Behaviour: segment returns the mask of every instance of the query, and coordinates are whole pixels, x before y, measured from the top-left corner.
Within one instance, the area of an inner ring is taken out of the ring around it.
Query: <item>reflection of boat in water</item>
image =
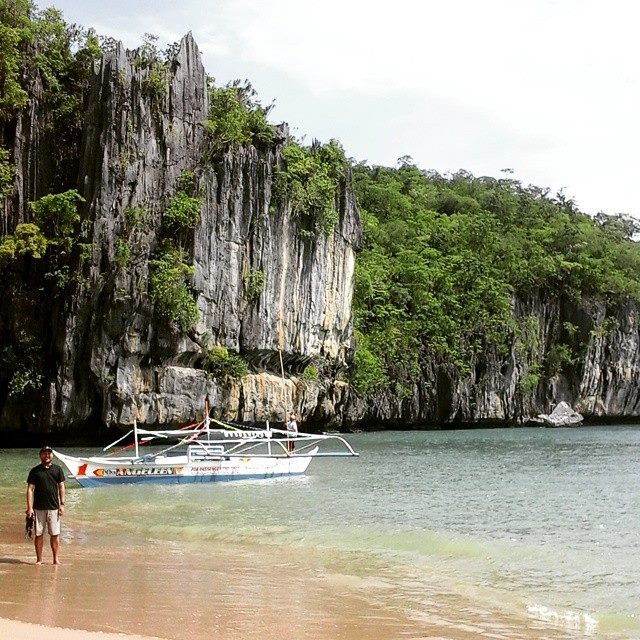
[[[133,430],[104,448],[103,453],[133,435],[133,443],[118,450],[133,448],[133,455],[76,457],[54,451],[55,455],[68,469],[70,474],[82,487],[137,483],[188,483],[270,478],[303,474],[314,457],[358,456],[348,442],[338,435],[298,433],[294,438],[286,431],[275,429],[242,429],[207,418],[201,423],[193,427],[171,430],[153,430],[139,429],[135,423]],[[157,451],[140,453],[141,445],[156,445],[161,441],[173,443]],[[287,444],[295,442],[295,449],[289,452]],[[211,422],[222,428],[211,429]]]

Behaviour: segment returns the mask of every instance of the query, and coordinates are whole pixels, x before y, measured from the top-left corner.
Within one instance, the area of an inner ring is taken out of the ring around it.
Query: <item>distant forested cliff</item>
[[[639,229],[628,215],[587,217],[568,199],[509,179],[478,178],[463,172],[448,177],[420,170],[405,156],[394,169],[349,161],[338,141],[307,146],[291,137],[285,125],[272,125],[248,82],[217,86],[205,72],[196,43],[190,35],[162,51],[151,35],[134,51],[66,21],[53,9],[40,11],[27,0],[0,0],[0,190],[3,200],[0,227],[0,429],[21,434],[43,431],[92,433],[102,425],[179,423],[200,416],[206,398],[218,417],[245,422],[282,420],[286,410],[297,410],[308,429],[456,425],[486,422],[525,423],[564,399],[589,418],[633,418],[640,415],[639,247],[632,239]]]

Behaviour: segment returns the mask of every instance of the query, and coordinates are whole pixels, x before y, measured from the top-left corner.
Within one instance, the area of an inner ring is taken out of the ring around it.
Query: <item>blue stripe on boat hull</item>
[[[82,487],[97,487],[111,485],[134,484],[183,484],[198,483],[225,482],[243,480],[253,480],[266,479],[289,476],[304,475],[304,472],[286,472],[282,473],[255,474],[237,475],[224,475],[172,476],[143,476],[109,477],[95,478],[86,477],[74,478]]]

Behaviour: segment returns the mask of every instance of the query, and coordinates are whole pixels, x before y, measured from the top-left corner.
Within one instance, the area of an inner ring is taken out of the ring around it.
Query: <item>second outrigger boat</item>
[[[133,436],[133,443],[115,452],[133,448],[132,455],[120,456],[114,455],[83,457],[74,457],[54,450],[55,455],[67,468],[71,476],[83,487],[138,483],[159,483],[170,484],[271,478],[304,474],[313,458],[345,456],[353,457],[358,455],[344,438],[336,434],[312,434],[299,432],[294,438],[287,431],[270,428],[267,422],[267,429],[242,429],[211,419],[207,416],[203,422],[187,428],[170,430],[150,430],[138,428],[135,422],[132,430],[103,449],[103,453],[124,442],[129,436]],[[168,446],[141,454],[142,445],[153,445],[163,441],[173,443]],[[216,428],[211,428],[211,422],[217,424]]]

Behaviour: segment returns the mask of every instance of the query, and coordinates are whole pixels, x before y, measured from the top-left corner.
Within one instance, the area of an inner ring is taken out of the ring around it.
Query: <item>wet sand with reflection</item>
[[[22,538],[14,522],[0,520],[0,574],[1,580],[0,617],[53,627],[162,638],[169,640],[209,640],[213,637],[223,640],[275,640],[284,637],[301,637],[317,640],[364,640],[436,638],[455,640],[496,639],[512,640],[573,638],[578,637],[536,622],[516,611],[510,612],[486,602],[476,603],[474,599],[435,584],[427,595],[424,591],[424,575],[416,584],[416,598],[412,597],[411,575],[398,576],[394,567],[372,566],[368,560],[336,554],[311,554],[301,558],[286,548],[266,544],[264,549],[231,544],[206,545],[206,553],[200,553],[197,545],[136,541],[126,546],[87,530],[80,533],[67,524],[67,542],[63,539],[62,566],[34,566],[32,544]],[[60,632],[66,640],[77,640],[72,631]],[[50,562],[50,550],[45,546],[45,562]],[[0,621],[0,636],[9,638]]]

